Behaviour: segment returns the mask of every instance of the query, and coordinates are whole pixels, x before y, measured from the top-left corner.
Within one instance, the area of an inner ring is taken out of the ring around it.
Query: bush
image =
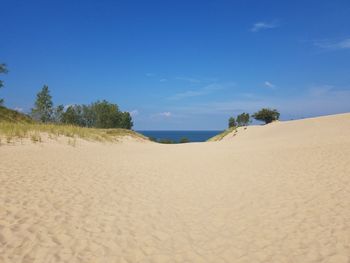
[[[188,138],[184,137],[182,137],[179,142],[180,143],[186,143],[190,142]]]
[[[165,144],[171,144],[175,143],[173,140],[169,139],[161,139],[157,142]]]
[[[279,119],[280,115],[280,113],[275,109],[264,108],[259,111],[253,114],[252,117],[256,119],[257,120],[266,122],[264,123],[266,124],[271,123],[271,122]]]

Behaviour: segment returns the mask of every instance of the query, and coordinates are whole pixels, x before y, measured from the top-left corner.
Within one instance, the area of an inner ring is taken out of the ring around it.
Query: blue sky
[[[119,105],[121,109],[132,113],[136,129],[226,129],[228,117],[245,111],[252,113],[262,107],[271,107],[279,109],[284,120],[344,112],[350,112],[350,2],[346,0],[312,1],[253,1],[249,0],[225,1],[151,1],[109,1],[103,0],[65,1],[36,1],[0,0],[1,14],[0,49],[0,62],[8,63],[9,73],[1,77],[5,82],[5,86],[0,92],[0,97],[4,97],[6,106],[28,112],[32,106],[37,92],[45,84],[49,85],[55,105],[62,104],[89,103],[98,99],[106,99]]]

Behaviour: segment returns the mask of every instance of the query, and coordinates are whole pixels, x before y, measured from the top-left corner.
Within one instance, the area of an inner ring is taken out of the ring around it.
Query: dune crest
[[[276,123],[239,129],[236,135],[230,134],[219,142],[167,145],[129,141],[120,144],[104,143],[88,143],[73,147],[56,143],[30,144],[0,147],[0,262],[241,262],[324,262],[345,263],[350,261],[350,113],[330,116]]]

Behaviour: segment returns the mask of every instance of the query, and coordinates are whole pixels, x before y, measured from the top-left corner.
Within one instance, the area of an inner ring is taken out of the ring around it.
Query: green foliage
[[[242,126],[246,126],[248,125],[250,121],[250,117],[249,113],[241,113],[243,114],[239,114],[237,117],[237,124],[240,128]]]
[[[11,109],[5,108],[7,107],[0,106],[0,122],[20,123],[33,123],[34,121],[27,115]]]
[[[230,117],[228,122],[228,126],[229,128],[236,127],[236,121],[234,117]]]
[[[62,123],[67,124],[81,126],[87,126],[83,124],[82,107],[78,105],[72,105],[68,107],[65,112],[62,113],[61,120]]]
[[[7,65],[3,63],[1,64],[0,65],[0,74],[4,74],[8,73],[8,71],[6,66]],[[4,85],[2,80],[0,80],[0,87],[1,89]],[[3,99],[0,99],[0,105],[2,105],[4,101]]]
[[[175,142],[173,140],[169,139],[161,139],[157,142],[164,144],[174,144]]]
[[[89,105],[73,105],[68,107],[66,111],[62,113],[61,122],[65,124],[69,124],[86,127],[105,128],[118,128],[131,129],[133,125],[131,116],[129,112],[121,112],[116,104],[112,104],[104,100],[102,101],[98,101]]]
[[[58,105],[55,109],[54,107],[53,120],[53,121],[57,123],[61,123],[62,121],[62,119],[64,111],[64,106],[62,105]]]
[[[182,137],[179,142],[180,143],[186,143],[190,142],[188,138],[184,137]]]
[[[158,142],[156,138],[154,137],[148,137],[150,141],[157,142]]]
[[[31,114],[33,118],[44,123],[46,123],[52,121],[53,109],[53,104],[49,89],[47,85],[44,85],[42,89],[37,95],[34,108],[32,109]]]
[[[133,125],[132,118],[129,112],[122,112],[121,115],[121,122],[120,126],[123,128],[127,129],[131,129]]]
[[[259,111],[253,114],[252,117],[256,119],[256,120],[263,121],[267,124],[272,122],[273,121],[278,120],[280,116],[280,113],[275,109],[264,108]]]

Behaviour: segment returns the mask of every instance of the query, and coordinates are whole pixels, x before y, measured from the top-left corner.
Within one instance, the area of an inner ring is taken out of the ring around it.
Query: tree
[[[132,118],[129,112],[122,112],[121,115],[121,122],[120,127],[126,129],[131,129],[133,125]]]
[[[250,121],[250,117],[249,113],[243,113],[237,116],[237,123],[239,127],[243,126],[247,126],[248,125]]]
[[[259,111],[253,114],[252,117],[256,119],[257,120],[266,122],[264,123],[266,124],[271,123],[271,122],[279,119],[280,115],[280,113],[275,109],[264,108]]]
[[[229,128],[231,128],[236,127],[236,121],[234,117],[230,117],[228,123]]]
[[[62,113],[61,122],[65,124],[68,124],[80,126],[84,126],[84,123],[82,119],[82,107],[79,105],[72,105],[68,107],[64,113]]]
[[[59,105],[54,109],[53,116],[53,121],[57,123],[61,123],[62,122],[62,118],[64,111],[64,107],[63,105]]]
[[[35,102],[35,106],[32,110],[31,113],[34,119],[36,119],[44,123],[52,121],[53,109],[53,104],[49,89],[47,85],[44,85],[42,89],[37,95],[36,101]]]
[[[4,63],[0,64],[0,74],[4,74],[8,73],[8,71],[6,65],[7,64],[2,64]],[[4,85],[3,86],[3,82],[4,81],[0,80],[0,87],[1,89]],[[2,105],[4,101],[4,99],[0,99],[0,105]]]

